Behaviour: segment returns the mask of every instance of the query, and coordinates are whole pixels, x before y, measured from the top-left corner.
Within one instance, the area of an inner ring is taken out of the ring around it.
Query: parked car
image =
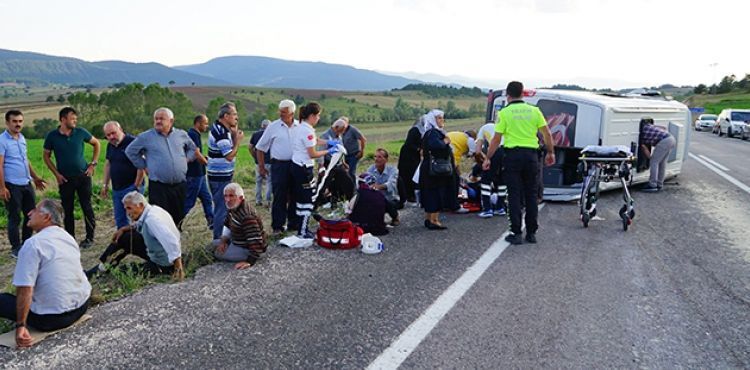
[[[701,131],[711,129],[711,131],[714,127],[717,119],[717,115],[711,114],[701,114],[695,121],[694,126],[696,131]]]
[[[744,139],[750,138],[750,127],[748,127],[750,122],[750,109],[732,109],[731,108],[722,110],[717,119],[715,131],[719,136],[726,135],[728,137],[740,136]]]

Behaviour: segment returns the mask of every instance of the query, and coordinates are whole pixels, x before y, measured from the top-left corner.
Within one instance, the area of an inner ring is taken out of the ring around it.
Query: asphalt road
[[[617,193],[606,194],[598,205],[602,220],[592,221],[588,229],[581,228],[575,204],[549,203],[541,210],[538,245],[509,246],[487,269],[400,365],[404,368],[677,368],[750,368],[750,245],[748,235],[750,194],[692,158],[684,164],[683,173],[658,194],[635,193],[637,216],[629,232],[623,232],[617,214],[621,201]],[[222,263],[203,268],[195,278],[182,283],[152,287],[130,297],[94,308],[92,321],[51,338],[33,348],[21,351],[0,350],[0,365],[10,368],[362,368],[371,364],[506,231],[506,221],[498,218],[483,220],[473,215],[444,215],[448,231],[428,231],[422,228],[420,211],[410,207],[402,217],[404,223],[384,238],[386,252],[370,257],[354,251],[272,249],[252,270],[239,272]],[[691,152],[725,166],[726,174],[750,186],[749,142],[714,137],[709,133],[694,133]]]

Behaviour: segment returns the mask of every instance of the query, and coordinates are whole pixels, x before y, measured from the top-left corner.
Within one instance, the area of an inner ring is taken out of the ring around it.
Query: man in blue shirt
[[[194,126],[188,130],[188,135],[196,146],[195,161],[188,163],[187,178],[187,192],[185,204],[185,215],[187,215],[196,203],[197,198],[200,198],[204,214],[209,229],[213,229],[213,203],[206,179],[206,169],[207,159],[202,153],[202,145],[201,134],[207,130],[209,120],[205,115],[201,114],[194,117]]]
[[[208,141],[208,162],[207,167],[209,186],[211,190],[214,206],[214,219],[213,238],[218,240],[221,236],[222,228],[227,211],[223,198],[224,187],[232,181],[235,167],[235,158],[238,153],[240,143],[244,138],[244,132],[238,129],[238,115],[235,104],[228,102],[222,105],[218,113],[218,120],[211,125]]]
[[[108,193],[110,180],[112,185],[112,193],[113,209],[116,227],[118,229],[129,224],[122,202],[122,198],[129,192],[136,190],[143,194],[144,190],[143,181],[145,175],[143,170],[136,168],[125,153],[125,149],[135,140],[134,136],[125,133],[117,121],[109,121],[103,126],[103,130],[108,143],[105,155],[106,159],[102,189],[100,193],[101,198],[106,198]]]
[[[149,178],[149,199],[151,204],[158,205],[170,214],[179,229],[185,214],[184,209],[186,193],[186,176],[188,162],[194,161],[196,147],[185,131],[174,128],[174,114],[170,109],[163,107],[157,109],[154,113],[154,128],[140,134],[126,149],[126,154],[136,168],[147,169],[147,174]]]
[[[399,196],[397,183],[398,179],[398,169],[392,166],[387,165],[389,154],[384,148],[378,148],[375,152],[375,164],[371,165],[367,171],[373,177],[375,182],[369,188],[380,191],[385,196],[386,202],[386,211],[391,218],[391,226],[398,226],[400,223],[398,212],[399,202]]]
[[[97,165],[100,152],[100,143],[87,130],[77,127],[77,112],[71,107],[65,107],[59,113],[60,126],[56,129],[49,132],[45,137],[43,158],[46,165],[55,176],[57,180],[61,200],[64,211],[64,220],[65,230],[75,238],[74,200],[77,193],[84,217],[86,237],[80,244],[80,248],[87,248],[93,245],[95,225],[95,215],[91,204],[92,186],[92,179]],[[84,157],[84,142],[93,146],[93,154],[91,162],[87,163]],[[51,156],[54,152],[55,164],[51,162]]]
[[[28,214],[35,206],[35,192],[31,185],[32,178],[37,189],[44,190],[46,186],[46,182],[37,176],[32,167],[27,155],[27,146],[25,138],[21,132],[24,124],[24,118],[22,112],[17,110],[10,110],[4,115],[7,128],[0,137],[0,197],[5,202],[8,219],[7,227],[12,256],[16,258],[23,242],[30,238],[33,230],[27,225]],[[19,225],[22,216],[18,213],[23,213],[22,236],[19,239]]]

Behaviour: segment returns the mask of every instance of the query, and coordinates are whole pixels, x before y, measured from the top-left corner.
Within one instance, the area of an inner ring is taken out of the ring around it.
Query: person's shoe
[[[396,227],[394,226],[399,226],[400,224],[400,220],[399,218],[395,218],[391,221],[390,225]]]
[[[273,229],[272,234],[272,236],[278,236],[282,235],[285,231],[283,228],[281,229]]]
[[[525,241],[529,243],[536,244],[537,242],[535,235],[535,233],[527,233],[525,239]]]
[[[492,218],[494,214],[492,210],[485,210],[487,211],[483,211],[478,214],[478,217],[483,218]]]
[[[17,259],[18,258],[19,250],[15,249],[11,249],[10,255],[11,253],[11,258]]]
[[[444,230],[448,228],[446,227],[441,225],[435,224],[429,221],[430,220],[425,220],[425,222],[424,224],[427,229],[432,230]]]
[[[510,244],[517,245],[523,244],[523,238],[521,234],[511,234],[513,233],[509,234],[505,237],[505,241],[509,242]]]
[[[454,211],[455,213],[460,214],[464,214],[469,213],[469,211],[468,209],[463,207],[464,206],[460,206],[459,208]]]
[[[505,216],[506,214],[506,212],[504,208],[500,208],[493,211],[493,214],[497,216]]]
[[[207,226],[209,230],[213,230],[214,226],[213,224],[213,220],[207,220]]]
[[[661,188],[648,185],[644,187],[639,190],[643,192],[654,193],[658,192],[662,189]]]
[[[308,230],[304,234],[300,234],[296,235],[300,238],[305,239],[315,239],[315,234],[314,234]]]
[[[97,265],[88,270],[85,270],[85,274],[88,280],[90,280],[94,277],[99,273],[104,271],[106,271],[101,268],[101,265]]]
[[[94,245],[94,241],[91,239],[87,239],[89,238],[85,239],[79,244],[79,248],[82,249],[87,249],[93,246]]]

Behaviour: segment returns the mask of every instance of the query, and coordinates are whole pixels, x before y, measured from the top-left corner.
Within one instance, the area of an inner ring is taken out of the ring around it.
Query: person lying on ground
[[[129,254],[142,258],[146,262],[140,267],[141,271],[153,276],[165,274],[173,274],[173,278],[180,280],[184,278],[184,273],[182,263],[180,234],[170,214],[161,207],[149,204],[143,195],[134,191],[125,195],[122,202],[132,223],[116,231],[110,244],[100,258],[101,263],[86,272],[87,276],[92,277],[99,272],[106,271],[105,263],[109,263],[110,267],[115,267]]]
[[[262,220],[255,210],[245,198],[244,191],[238,183],[230,183],[224,187],[224,201],[228,211],[220,238],[213,241],[212,245],[214,255],[218,260],[236,262],[235,269],[245,269],[254,265],[267,248],[267,235],[264,230]]]
[[[70,326],[78,320],[87,310],[91,291],[91,287],[81,267],[79,247],[74,238],[61,227],[63,223],[63,209],[59,201],[45,199],[29,212],[28,226],[36,233],[25,242],[20,250],[13,278],[13,284],[16,288],[17,295],[6,293],[0,294],[0,317],[15,321],[17,347],[28,347],[34,342],[26,326],[29,325],[41,331],[54,331]]]

